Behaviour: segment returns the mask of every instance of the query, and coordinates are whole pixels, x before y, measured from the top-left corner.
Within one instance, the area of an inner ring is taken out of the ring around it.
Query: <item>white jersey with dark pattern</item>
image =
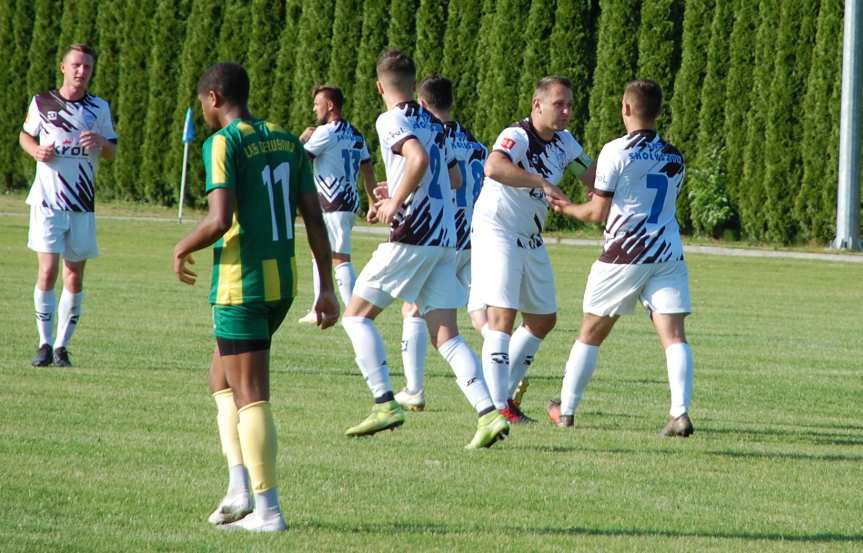
[[[113,127],[110,108],[107,102],[101,98],[88,94],[78,101],[64,99],[56,89],[36,95],[32,98],[23,128],[24,132],[38,139],[40,145],[54,144],[55,158],[49,162],[37,162],[36,175],[26,203],[63,211],[93,212],[95,207],[94,179],[100,156],[100,151],[86,148],[80,145],[80,135],[82,131],[93,130],[112,142],[118,139]]]
[[[358,212],[360,205],[357,184],[360,164],[371,161],[366,141],[361,133],[347,121],[340,119],[317,127],[304,146],[306,152],[313,161],[313,174],[323,212]]]
[[[448,144],[442,122],[414,101],[401,103],[379,116],[376,123],[387,179],[389,196],[393,197],[401,184],[405,169],[405,159],[401,154],[402,144],[411,139],[417,139],[428,154],[428,168],[418,187],[407,199],[402,210],[393,221],[389,241],[413,245],[455,247],[454,207],[448,170],[456,161]]]
[[[471,224],[475,204],[479,196],[484,178],[484,163],[488,153],[487,148],[474,138],[471,132],[466,129],[457,122],[453,121],[444,123],[444,127],[458,165],[463,185],[454,192],[455,208],[456,247],[460,250],[468,250],[471,246],[470,242]]]
[[[536,248],[543,244],[541,235],[546,219],[549,206],[542,188],[525,188],[508,186],[491,178],[486,177],[474,211],[473,224],[475,228],[490,228],[503,233],[514,235],[519,247]],[[591,163],[583,148],[568,130],[556,132],[550,141],[543,140],[532,125],[530,118],[526,118],[503,130],[498,137],[492,149],[505,155],[518,167],[530,173],[540,175],[551,184],[558,185],[570,164],[577,162],[585,171]]]
[[[605,242],[599,261],[615,264],[647,264],[683,260],[683,248],[676,216],[676,201],[684,178],[685,168],[683,157],[677,148],[661,139],[655,130],[639,130],[605,144],[598,159],[594,193],[612,197],[612,204],[604,231]]]

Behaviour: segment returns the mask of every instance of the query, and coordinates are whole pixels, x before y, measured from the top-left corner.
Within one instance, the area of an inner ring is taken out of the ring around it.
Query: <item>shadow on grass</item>
[[[856,436],[834,432],[810,431],[801,429],[797,431],[766,428],[702,427],[698,429],[706,433],[717,434],[742,435],[768,436],[790,438],[796,438],[797,441],[808,442],[818,445],[863,445],[863,437]]]
[[[832,453],[818,454],[779,452],[761,452],[721,450],[693,452],[699,454],[744,459],[789,460],[823,462],[863,462],[863,455],[831,454]],[[527,445],[509,447],[509,449],[522,449],[545,453],[590,453],[645,455],[676,455],[680,452],[674,449],[614,448],[603,448],[599,449],[580,447],[539,445],[535,446]]]
[[[307,529],[346,533],[381,534],[385,535],[402,534],[459,535],[474,535],[478,533],[486,533],[498,536],[507,534],[545,536],[580,536],[658,538],[693,538],[814,543],[845,542],[863,542],[863,534],[848,534],[829,532],[819,532],[807,534],[775,532],[725,531],[683,531],[649,528],[601,528],[577,527],[515,527],[511,525],[496,526],[457,525],[417,522],[399,522],[351,525],[316,521],[311,521],[302,525]]]
[[[793,460],[823,462],[859,462],[863,461],[863,455],[825,454],[817,454],[774,452],[755,452],[733,451],[708,451],[707,454],[733,458],[746,458],[776,460],[780,459]]]

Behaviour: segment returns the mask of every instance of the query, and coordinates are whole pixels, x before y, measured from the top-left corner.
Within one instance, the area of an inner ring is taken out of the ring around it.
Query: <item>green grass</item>
[[[205,376],[213,345],[206,299],[210,254],[197,255],[202,281],[192,289],[177,282],[170,269],[170,249],[191,224],[103,218],[98,224],[102,256],[87,265],[85,310],[71,348],[75,369],[29,368],[36,341],[32,302],[36,257],[26,249],[27,218],[0,215],[0,405],[0,549],[4,552],[233,551],[857,551],[863,548],[863,347],[860,342],[863,293],[860,264],[690,255],[689,262],[695,313],[687,323],[696,361],[695,398],[692,413],[697,433],[688,440],[664,440],[655,435],[664,422],[668,397],[663,355],[643,313],[623,319],[602,350],[598,370],[572,431],[560,431],[545,423],[515,429],[510,440],[490,450],[470,453],[461,449],[471,438],[475,420],[443,361],[432,351],[428,364],[428,412],[410,415],[404,428],[369,439],[348,440],[341,434],[367,414],[371,401],[342,328],[322,332],[294,323],[309,304],[309,262],[302,232],[298,252],[302,292],[272,346],[272,406],[279,431],[279,470],[281,497],[290,531],[278,536],[223,535],[204,521],[222,494],[227,479]],[[582,291],[595,248],[551,247],[558,279],[559,323],[538,354],[525,403],[526,412],[541,419],[545,401],[558,393],[563,364],[579,327]],[[401,386],[398,309],[390,309],[379,319],[397,386]],[[368,259],[378,237],[354,235],[358,269]],[[0,201],[0,211],[26,213],[17,196]],[[481,344],[462,313],[462,328],[476,351]]]

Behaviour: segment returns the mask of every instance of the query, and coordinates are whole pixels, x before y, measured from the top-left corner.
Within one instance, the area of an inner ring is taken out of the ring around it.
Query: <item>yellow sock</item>
[[[227,459],[228,466],[232,467],[243,464],[243,458],[238,431],[238,426],[239,420],[238,413],[231,388],[228,388],[214,393],[213,397],[216,403],[217,409],[217,420],[222,450]]]
[[[239,423],[238,428],[243,457],[250,479],[254,493],[259,494],[276,487],[276,477],[275,472],[277,441],[276,430],[269,402],[263,401],[247,405],[239,410]]]

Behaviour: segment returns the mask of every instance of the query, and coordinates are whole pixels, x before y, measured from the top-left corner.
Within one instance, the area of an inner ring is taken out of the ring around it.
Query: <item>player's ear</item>
[[[383,95],[384,94],[384,90],[382,84],[380,80],[378,80],[377,79],[376,84],[377,91],[379,95]]]

